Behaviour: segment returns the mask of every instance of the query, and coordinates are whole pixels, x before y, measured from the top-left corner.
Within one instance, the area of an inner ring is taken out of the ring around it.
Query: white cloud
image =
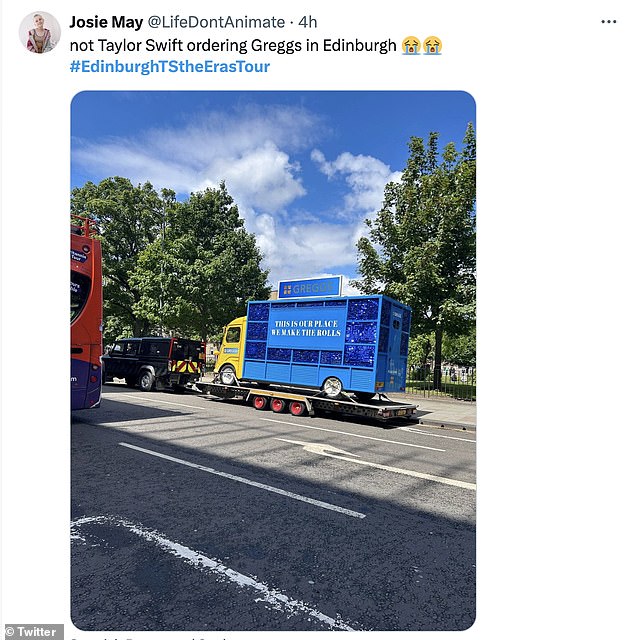
[[[236,157],[225,157],[215,159],[206,172],[211,176],[223,176],[230,192],[238,202],[245,206],[256,207],[265,211],[275,211],[286,206],[306,193],[302,183],[295,176],[299,171],[299,165],[290,162],[289,155],[279,149],[269,141],[256,148],[247,150]],[[208,186],[217,184],[217,179],[205,180],[193,190],[201,190]]]
[[[321,150],[315,149],[311,152],[311,158],[322,172],[331,180],[342,177],[350,189],[349,193],[344,197],[345,211],[349,216],[371,215],[381,207],[385,185],[389,182],[400,180],[402,173],[391,171],[390,167],[378,159],[368,155],[354,155],[348,152],[341,153],[334,161],[328,162]]]
[[[364,232],[363,219],[372,216],[380,208],[386,183],[401,177],[377,158],[345,152],[330,162],[318,148],[311,152],[311,159],[329,180],[341,180],[348,188],[342,203],[328,219],[319,211],[299,211],[296,202],[307,193],[295,153],[312,148],[325,130],[320,118],[304,109],[291,107],[244,107],[231,113],[211,112],[190,120],[181,127],[148,130],[132,138],[113,138],[98,142],[74,141],[73,163],[91,175],[102,176],[122,175],[139,184],[149,180],[157,189],[168,187],[183,195],[215,186],[224,180],[244,219],[246,230],[256,234],[258,245],[265,256],[264,266],[270,270],[270,282],[274,285],[281,279],[312,277],[330,271],[335,274],[354,274],[356,270],[356,243]],[[354,293],[346,277],[346,291]]]
[[[291,107],[263,108],[246,107],[232,114],[212,112],[199,117],[180,128],[155,129],[144,132],[133,138],[116,138],[89,144],[76,139],[73,160],[82,169],[101,176],[124,175],[136,183],[149,180],[156,188],[168,187],[185,194],[224,181],[235,200],[245,205],[268,211],[285,206],[305,193],[299,174],[299,166],[291,162],[288,153],[310,144],[318,135],[322,128],[319,118],[304,109]]]

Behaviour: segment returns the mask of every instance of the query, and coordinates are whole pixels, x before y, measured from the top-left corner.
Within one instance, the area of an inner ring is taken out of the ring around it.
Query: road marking
[[[281,441],[302,446],[307,451],[328,457],[384,470],[391,472],[410,476],[457,487],[470,490],[476,490],[475,484],[443,477],[397,468],[362,460],[354,454],[330,446],[317,443],[312,443],[276,438]]]
[[[291,426],[317,430],[334,433],[341,434],[348,436],[378,441],[393,444],[441,452],[445,452],[445,449],[434,448],[421,445],[390,440],[342,431],[305,425],[303,424],[267,418],[259,418],[260,420],[282,424],[291,425]]]
[[[176,406],[183,407],[197,411],[204,411],[206,408],[196,407],[191,405],[160,400],[153,398],[148,398],[147,400],[141,396],[125,394],[113,394],[113,398],[109,398],[107,399],[130,398],[135,400],[139,400],[147,402],[158,403]]]
[[[238,476],[193,463],[161,453],[143,448],[120,441],[119,445],[147,454],[173,462],[210,473],[222,477],[288,497],[299,501],[361,519],[365,518],[365,514],[350,510],[328,503],[310,498],[304,496]]]
[[[472,443],[476,443],[476,440],[469,439],[452,436],[438,434],[426,432],[415,428],[409,427],[396,427],[400,430],[412,433],[424,435],[432,437],[449,439],[467,442]]]
[[[81,540],[82,536],[78,531],[83,525],[92,524],[113,525],[123,527],[147,541],[155,544],[164,551],[183,560],[201,572],[210,572],[234,583],[241,587],[246,587],[257,591],[255,602],[264,601],[277,609],[286,610],[289,615],[297,615],[306,614],[333,629],[352,631],[356,630],[343,622],[339,615],[336,619],[326,615],[303,602],[291,598],[281,591],[251,577],[238,572],[225,565],[219,560],[205,555],[177,542],[171,540],[156,531],[118,517],[107,516],[82,517],[71,522],[71,539]]]

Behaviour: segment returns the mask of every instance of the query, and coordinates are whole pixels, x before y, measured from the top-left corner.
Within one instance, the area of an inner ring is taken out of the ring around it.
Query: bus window
[[[87,276],[71,270],[71,280],[70,291],[71,295],[70,314],[71,323],[80,315],[88,299],[91,287],[91,279]]]

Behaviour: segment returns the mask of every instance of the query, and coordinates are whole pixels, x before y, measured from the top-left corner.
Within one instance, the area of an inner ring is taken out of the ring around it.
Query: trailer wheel
[[[236,384],[236,373],[234,368],[230,365],[224,365],[220,370],[220,380],[222,384],[230,386]]]
[[[293,415],[298,417],[304,415],[306,412],[306,407],[305,403],[298,401],[292,401],[289,405],[289,412]]]
[[[286,402],[282,399],[278,398],[273,398],[271,401],[271,408],[273,412],[277,413],[281,413],[285,410],[286,406]]]
[[[254,396],[252,401],[253,407],[257,410],[263,410],[267,408],[268,400],[268,398],[263,396],[256,396],[258,395]]]
[[[328,398],[335,398],[339,397],[343,390],[343,385],[340,379],[336,377],[333,376],[326,378],[322,386],[322,389]]]

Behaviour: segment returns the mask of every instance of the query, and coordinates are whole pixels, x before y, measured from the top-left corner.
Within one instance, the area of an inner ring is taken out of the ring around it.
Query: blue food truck
[[[312,413],[312,408],[346,411],[346,403],[354,406],[352,413],[377,414],[376,407],[385,404],[387,392],[405,392],[409,338],[411,323],[411,308],[383,295],[322,298],[284,299],[248,302],[247,315],[236,319],[226,326],[214,370],[216,377],[213,385],[196,384],[201,390],[225,396],[229,393],[248,399],[258,409],[270,408],[277,412],[287,409],[294,414]],[[404,404],[395,415],[402,416],[411,415],[417,407]],[[367,412],[359,411],[362,405],[373,408]],[[379,417],[394,417],[389,411]]]

